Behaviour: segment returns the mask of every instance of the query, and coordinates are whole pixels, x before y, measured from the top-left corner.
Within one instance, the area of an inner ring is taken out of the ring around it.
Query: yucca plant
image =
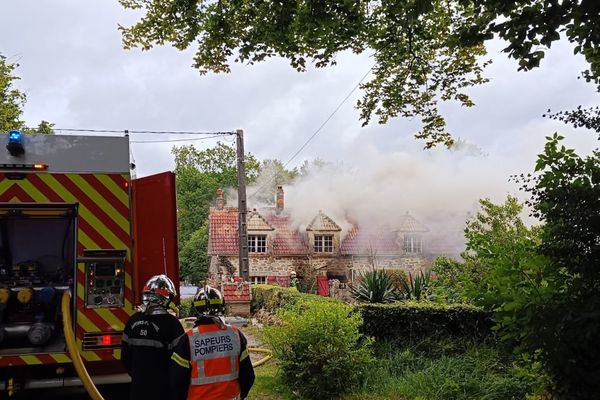
[[[362,275],[360,283],[357,287],[352,286],[350,289],[355,299],[360,302],[375,303],[388,303],[396,301],[398,297],[397,291],[389,275],[384,270],[373,270]]]
[[[424,273],[422,271],[413,278],[411,273],[409,272],[408,278],[406,278],[401,282],[401,286],[403,294],[406,299],[413,299],[418,301],[427,297],[429,289],[431,285],[431,272]]]

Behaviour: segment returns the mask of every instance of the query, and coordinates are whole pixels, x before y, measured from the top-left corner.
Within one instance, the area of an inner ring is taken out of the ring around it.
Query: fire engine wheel
[[[68,291],[64,291],[62,298],[61,309],[62,310],[64,334],[68,350],[76,371],[86,390],[92,400],[104,400],[104,399],[94,384],[82,360],[74,334],[72,326],[72,321],[70,308],[71,306],[71,295]]]

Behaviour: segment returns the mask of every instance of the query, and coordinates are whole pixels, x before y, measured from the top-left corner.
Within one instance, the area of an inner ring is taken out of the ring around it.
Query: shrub
[[[193,305],[193,298],[184,298],[186,299],[181,299],[180,305],[178,306],[179,312],[179,318],[195,317],[195,311]]]
[[[316,301],[310,298],[304,298],[288,309],[282,309],[277,313],[283,324],[265,329],[265,336],[279,362],[282,372],[282,379],[301,397],[309,399],[334,399],[353,390],[363,382],[367,371],[373,360],[371,353],[371,342],[359,333],[359,328],[362,322],[359,314],[351,312],[353,308],[335,301]]]
[[[405,278],[401,283],[401,289],[405,298],[409,300],[413,299],[414,300],[419,301],[428,297],[428,292],[430,288],[431,276],[430,271],[425,274],[421,271],[413,278],[412,274],[409,272],[408,278]]]
[[[251,285],[252,296],[251,311],[255,312],[260,309],[273,313],[282,308],[291,308],[302,299],[311,299],[304,301],[325,302],[334,302],[338,301],[327,297],[323,297],[315,295],[301,293],[294,289],[290,288],[285,288],[269,285]]]
[[[384,304],[361,305],[357,307],[363,318],[363,324],[360,330],[365,334],[379,339],[402,340],[420,338],[434,335],[461,336],[475,338],[482,338],[490,335],[492,325],[491,314],[473,306],[461,304],[447,305],[424,302],[401,302],[392,304]]]
[[[391,278],[388,273],[382,270],[374,270],[362,275],[358,287],[351,286],[351,291],[355,299],[360,302],[373,303],[389,303],[394,301],[398,298],[396,289]]]

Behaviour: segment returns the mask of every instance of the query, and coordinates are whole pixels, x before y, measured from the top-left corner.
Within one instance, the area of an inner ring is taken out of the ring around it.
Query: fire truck
[[[144,281],[156,274],[165,273],[179,285],[177,250],[175,192],[174,176],[171,172],[135,179],[135,166],[130,162],[129,137],[58,135],[25,135],[18,131],[11,131],[0,138],[0,392],[11,394],[19,390],[76,385],[83,384],[74,367],[76,357],[80,359],[96,384],[126,382],[128,377],[120,363],[120,348],[123,329],[139,302]],[[70,336],[74,345],[68,347]]]

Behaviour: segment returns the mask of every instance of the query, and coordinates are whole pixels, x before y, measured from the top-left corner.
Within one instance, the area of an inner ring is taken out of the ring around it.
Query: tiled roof
[[[209,215],[209,254],[216,255],[234,255],[238,253],[239,240],[238,235],[238,215],[237,208],[226,208],[222,210],[211,209]]]
[[[344,255],[371,255],[375,256],[390,255],[396,255],[400,253],[401,249],[399,245],[395,234],[386,229],[374,230],[360,230],[358,226],[354,226],[343,239],[340,246],[340,252]]]
[[[341,231],[341,228],[330,218],[321,211],[319,212],[306,229],[308,231]]]
[[[271,231],[275,229],[270,225],[257,211],[252,211],[248,213],[247,222],[247,227],[248,231]]]
[[[221,210],[212,208],[209,214],[210,221],[209,228],[209,255],[237,255],[239,250],[238,215],[237,208],[228,208]],[[262,209],[254,212],[254,215],[259,215],[266,225],[262,225],[262,227],[269,226],[274,229],[273,250],[273,254],[278,255],[304,255],[308,253],[308,248],[303,236],[298,230],[292,227],[290,216],[284,213],[278,214],[273,209]],[[249,221],[256,221],[253,215]],[[248,229],[252,230],[249,223]]]
[[[241,301],[245,302],[251,300],[250,289],[249,284],[237,283],[224,283],[222,286],[222,293],[226,303],[229,302],[234,302]]]
[[[427,228],[413,217],[407,212],[406,212],[401,221],[397,230],[401,232],[427,232],[430,230]]]
[[[344,255],[394,255],[402,253],[402,244],[398,240],[398,232],[428,232],[427,228],[408,213],[403,216],[401,224],[394,231],[388,228],[361,230],[355,225],[342,240],[340,246],[340,252]],[[289,213],[276,213],[274,208],[268,208],[255,211],[249,213],[248,230],[273,230],[272,248],[274,255],[309,255],[309,248],[303,233],[294,228]],[[209,255],[237,255],[239,250],[238,245],[238,215],[237,208],[227,208],[220,210],[212,208],[209,214],[210,221],[209,228]],[[320,231],[341,231],[340,227],[328,217],[321,212],[315,217],[307,230]]]
[[[290,215],[283,213],[278,214],[271,210],[267,210],[263,211],[263,215],[268,222],[275,228],[275,237],[273,243],[273,253],[283,255],[304,255],[308,253],[308,247],[301,232],[292,227]]]

